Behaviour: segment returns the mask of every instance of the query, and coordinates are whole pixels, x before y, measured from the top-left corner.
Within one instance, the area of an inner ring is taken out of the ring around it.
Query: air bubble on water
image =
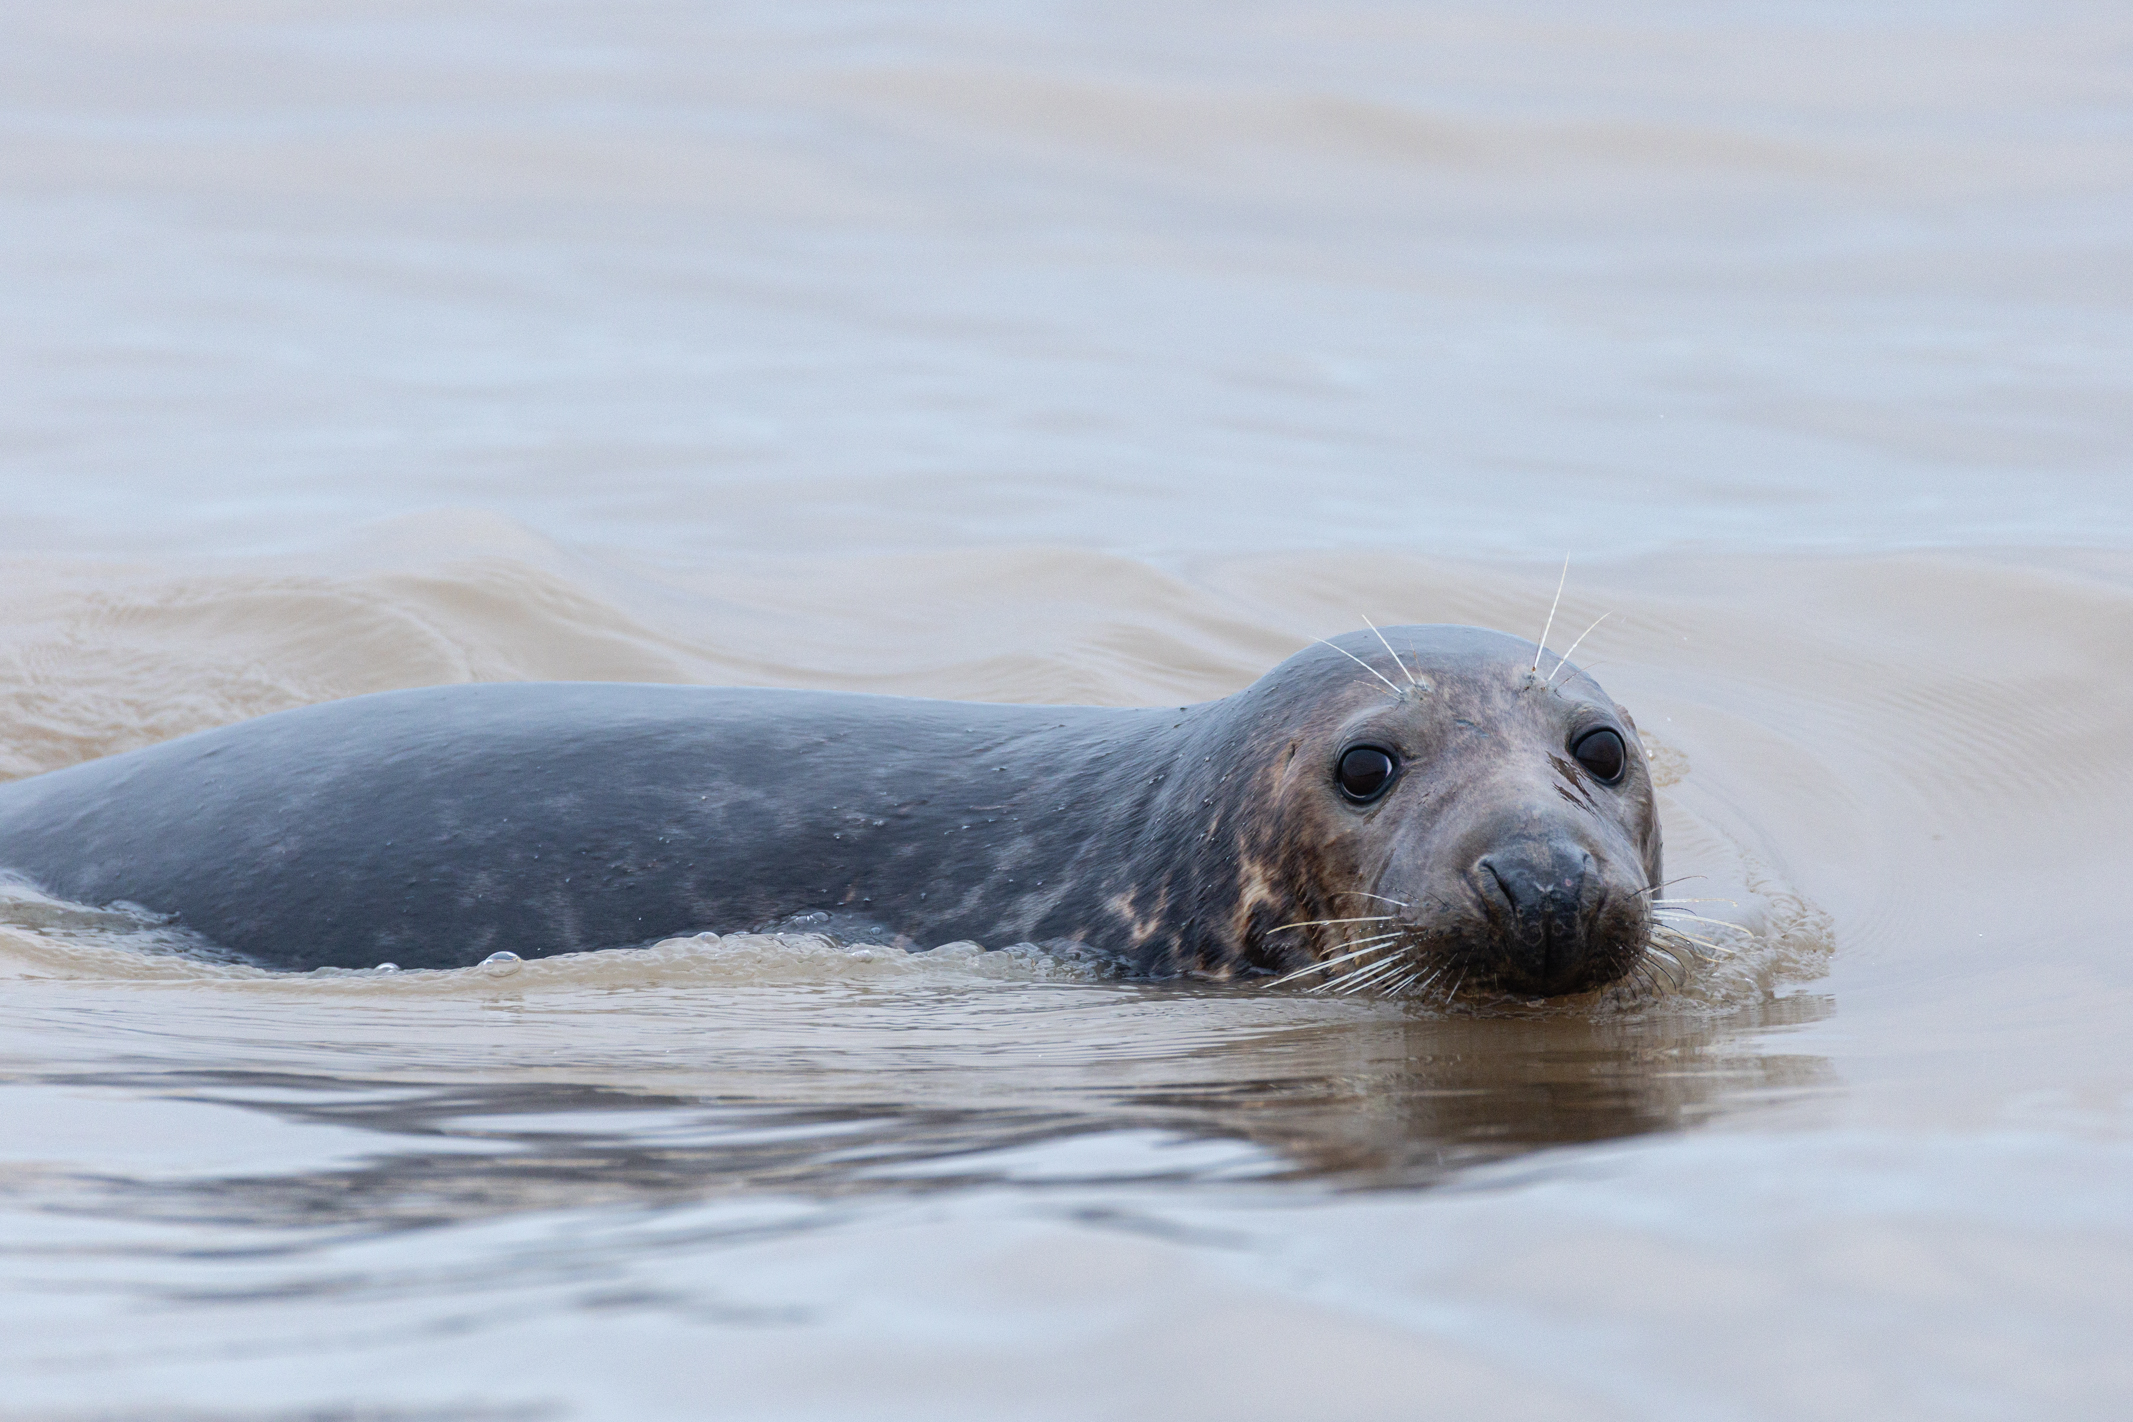
[[[519,955],[508,950],[500,950],[483,959],[478,966],[487,970],[493,976],[503,976],[515,972],[523,960]]]
[[[376,965],[372,971],[378,974],[386,974],[395,973],[400,970],[397,964],[389,961]]]

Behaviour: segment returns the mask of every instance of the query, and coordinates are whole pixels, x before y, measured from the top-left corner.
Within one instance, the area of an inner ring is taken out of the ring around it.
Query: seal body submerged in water
[[[858,694],[609,684],[471,684],[384,693],[292,710],[0,786],[0,867],[74,902],[134,904],[270,968],[463,967],[501,949],[529,957],[773,926],[818,911],[831,931],[925,947],[956,940],[1085,944],[1151,976],[1241,977],[1302,972],[1315,966],[1387,985],[1466,982],[1531,995],[1580,991],[1623,977],[1645,953],[1662,851],[1650,777],[1629,716],[1585,676],[1522,640],[1473,628],[1428,626],[1354,634],[1307,649],[1232,697],[1173,710],[954,703]]]

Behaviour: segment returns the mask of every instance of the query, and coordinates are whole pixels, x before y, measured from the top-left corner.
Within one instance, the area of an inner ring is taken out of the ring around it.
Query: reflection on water
[[[1796,993],[1716,1021],[1607,1022],[1569,1017],[1543,1022],[1509,1019],[1403,1020],[1309,1044],[1306,1054],[1346,1060],[1319,1073],[1181,1090],[1165,1103],[1188,1111],[1179,1128],[1228,1131],[1278,1151],[1294,1172],[1371,1185],[1427,1182],[1458,1167],[1552,1147],[1679,1130],[1724,1111],[1835,1086],[1832,1068],[1818,1056],[1781,1054],[1743,1041],[1745,1035],[1818,1021],[1831,1010],[1827,998]]]
[[[380,1231],[467,1223],[519,1211],[596,1206],[654,1207],[744,1195],[829,1199],[1002,1185],[1296,1183],[1336,1189],[1428,1185],[1466,1167],[1564,1146],[1688,1128],[1722,1112],[1805,1096],[1836,1084],[1826,1060],[1770,1050],[1771,1033],[1823,1019],[1829,1000],[1804,992],[1719,1017],[1450,1017],[1410,1006],[1363,1009],[1311,1025],[1239,1032],[1235,1045],[1205,1041],[1177,1055],[1062,1064],[1055,1090],[1041,1060],[986,1069],[909,1057],[904,1074],[822,1082],[800,1061],[779,1093],[711,1071],[688,1074],[690,1089],[632,1089],[612,1079],[468,1080],[205,1069],[49,1075],[43,1084],[234,1107],[290,1123],[335,1127],[372,1136],[360,1159],[318,1170],[168,1179],[81,1178],[72,1208],[257,1230]],[[1003,1070],[1019,1078],[1005,1092],[994,1078]]]

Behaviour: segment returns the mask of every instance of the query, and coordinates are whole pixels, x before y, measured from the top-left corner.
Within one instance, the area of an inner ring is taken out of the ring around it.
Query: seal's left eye
[[[1582,766],[1602,782],[1612,783],[1620,779],[1626,767],[1627,759],[1626,748],[1622,737],[1614,729],[1602,727],[1589,732],[1578,740],[1572,748],[1572,753]]]
[[[1375,746],[1358,746],[1345,751],[1337,765],[1337,779],[1345,795],[1358,802],[1367,801],[1382,793],[1393,777],[1396,764],[1390,752]]]

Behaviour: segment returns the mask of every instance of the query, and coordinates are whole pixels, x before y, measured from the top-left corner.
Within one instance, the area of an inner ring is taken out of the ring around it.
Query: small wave
[[[414,994],[482,993],[502,986],[517,994],[550,990],[620,990],[669,986],[848,986],[1102,981],[1120,976],[1118,962],[1085,949],[1017,943],[993,949],[960,940],[919,952],[812,932],[708,933],[669,938],[644,946],[519,959],[505,954],[468,968],[404,970],[388,962],[365,969],[323,968],[300,974],[261,969],[166,919],[125,903],[98,908],[61,900],[20,881],[0,881],[0,977],[210,984],[299,992]]]
[[[449,997],[704,988],[818,989],[833,993],[1018,984],[1091,984],[1116,981],[1125,973],[1118,960],[1075,947],[1019,942],[994,949],[966,940],[918,951],[810,932],[706,933],[666,939],[644,946],[519,959],[505,955],[468,968],[410,970],[386,962],[367,969],[321,968],[308,973],[279,972],[245,964],[202,938],[128,905],[93,908],[58,900],[20,884],[0,884],[0,978],[213,986],[256,992],[325,997]],[[1831,949],[1827,917],[1797,898],[1767,887],[1746,911],[1696,931],[1712,948],[1682,955],[1685,961],[1576,997],[1535,1001],[1467,992],[1455,1000],[1424,994],[1406,999],[1409,1008],[1448,1015],[1727,1013],[1772,997],[1779,987],[1823,972]],[[1282,987],[1279,995],[1322,1001],[1317,995]],[[1222,988],[1225,994],[1251,994],[1251,984]],[[1383,1002],[1382,994],[1363,994],[1354,1003]]]
[[[0,978],[115,978],[134,980],[227,978],[258,972],[232,953],[200,935],[174,925],[168,917],[122,902],[97,908],[57,898],[16,877],[0,876]]]

